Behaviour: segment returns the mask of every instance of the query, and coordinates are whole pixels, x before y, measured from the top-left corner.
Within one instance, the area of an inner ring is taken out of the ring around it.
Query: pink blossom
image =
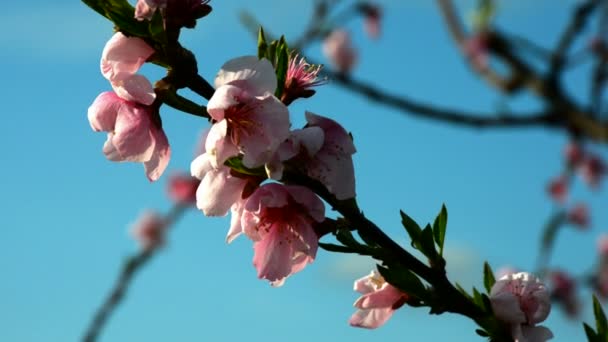
[[[365,31],[370,38],[375,39],[379,38],[380,32],[380,26],[382,13],[381,8],[377,5],[369,3],[364,3],[359,6],[363,13],[364,19],[364,27]]]
[[[382,276],[374,270],[369,275],[355,281],[353,289],[363,295],[355,301],[354,306],[358,309],[351,317],[349,321],[350,325],[363,328],[374,329],[379,327],[386,323],[396,310],[406,303],[408,299],[408,295],[386,282]]]
[[[238,233],[239,228],[254,242],[254,254],[253,263],[258,272],[258,278],[270,280],[272,286],[281,286],[287,277],[302,270],[309,263],[313,263],[318,247],[318,237],[313,228],[313,223],[324,221],[325,209],[323,203],[316,195],[305,187],[297,186],[287,186],[275,183],[269,183],[258,188],[241,207],[234,207],[233,215],[240,213],[240,227],[231,228],[233,235]]]
[[[288,66],[284,88],[281,100],[284,104],[288,105],[298,98],[308,98],[315,94],[315,90],[310,88],[326,83],[326,79],[319,79],[318,75],[321,69],[321,65],[311,65],[303,58],[295,54],[291,54]]]
[[[589,186],[593,188],[597,188],[600,182],[602,177],[607,171],[607,167],[599,156],[594,155],[590,155],[584,159],[581,165],[580,170],[583,178]]]
[[[488,55],[487,38],[486,33],[480,32],[468,38],[464,41],[463,49],[464,53],[471,63],[477,68],[482,70],[488,68]]]
[[[135,9],[135,13],[134,17],[138,20],[151,20],[154,14],[158,8],[166,8],[167,4],[167,0],[138,0]]]
[[[306,111],[307,126],[303,129],[293,131],[289,139],[279,148],[275,157],[267,166],[267,172],[272,179],[281,179],[283,168],[282,161],[289,160],[301,170],[305,171],[308,176],[323,183],[331,193],[335,195],[337,199],[342,200],[355,197],[355,180],[352,156],[356,151],[353,141],[347,131],[335,121]]]
[[[243,196],[243,192],[248,182],[248,178],[236,176],[229,167],[222,165],[213,168],[211,157],[207,152],[195,158],[191,165],[191,175],[201,180],[196,192],[196,204],[198,209],[202,210],[206,216],[223,216],[227,214],[233,204]]]
[[[273,68],[269,61],[265,59],[260,60],[254,56],[246,56],[229,61],[222,67],[215,80],[216,91],[208,103],[207,109],[214,122],[205,143],[206,150],[214,167],[221,165],[229,158],[242,153],[244,166],[251,168],[262,166],[269,161],[280,144],[288,137],[290,124],[287,107],[273,95],[277,84],[276,76]]]
[[[167,224],[163,217],[155,211],[145,211],[132,226],[131,233],[133,236],[139,243],[142,249],[151,250],[162,246],[164,243]]]
[[[352,44],[349,33],[343,30],[335,30],[326,37],[323,43],[323,52],[325,55],[337,69],[340,73],[349,73],[357,62],[357,53]]]
[[[566,161],[567,165],[571,167],[576,167],[580,166],[583,161],[585,157],[585,153],[580,144],[575,142],[571,142],[566,145],[564,150],[564,154]]]
[[[568,181],[566,177],[561,176],[552,180],[549,185],[547,190],[552,199],[555,201],[563,204],[566,200],[568,193]]]
[[[601,257],[605,257],[608,258],[608,234],[603,234],[601,235],[600,235],[597,241],[597,244],[598,252]]]
[[[578,313],[580,308],[580,304],[576,295],[576,281],[566,273],[562,271],[553,271],[550,275],[552,285],[551,296],[553,299],[562,304],[567,315],[574,318]]]
[[[573,206],[567,214],[567,221],[581,229],[589,228],[588,227],[590,223],[589,212],[587,207],[584,203],[580,203]]]
[[[535,324],[544,321],[549,314],[551,306],[549,293],[544,285],[533,275],[529,273],[521,272],[520,273],[510,274],[504,276],[495,283],[490,292],[490,299],[493,311],[495,315],[498,319],[511,326],[511,332],[515,341],[545,341],[549,339],[553,336],[549,329],[541,326],[535,326]]]
[[[88,118],[93,131],[104,131],[109,133],[103,148],[103,152],[109,160],[118,161],[142,162],[147,176],[150,181],[155,181],[161,176],[168,164],[171,152],[167,138],[159,123],[160,119],[157,112],[151,107],[124,100],[112,92],[104,92],[98,96],[88,110]]]
[[[145,41],[137,37],[128,37],[118,31],[106,44],[102,53],[100,65],[101,71],[104,77],[109,80],[116,94],[125,100],[132,101],[147,105],[151,105],[155,99],[155,94],[152,85],[148,79],[141,75],[137,75],[136,73],[146,60],[154,53],[154,49],[149,46]]]
[[[196,203],[196,195],[197,189],[201,183],[199,179],[192,177],[187,174],[180,173],[178,174],[173,174],[169,179],[167,190],[169,197],[176,203],[182,205],[190,205]]]

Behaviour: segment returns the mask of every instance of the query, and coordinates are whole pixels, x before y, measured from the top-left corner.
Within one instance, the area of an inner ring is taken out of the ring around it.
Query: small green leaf
[[[422,231],[419,241],[420,245],[420,251],[430,260],[431,264],[435,263],[439,260],[439,256],[436,251],[435,246],[433,235],[433,231],[430,225],[427,225]]]
[[[406,230],[409,236],[412,241],[412,247],[417,249],[421,249],[420,248],[418,241],[420,237],[422,231],[419,225],[410,217],[404,212],[400,210],[400,214],[402,219],[402,225]]]
[[[440,211],[433,224],[433,230],[434,238],[436,243],[439,248],[439,253],[442,257],[443,253],[444,243],[447,224],[448,216],[447,210],[444,204]]]
[[[355,252],[352,248],[345,246],[338,245],[329,243],[323,243],[319,242],[318,245],[325,250],[330,252],[345,253],[355,253]]]
[[[428,291],[420,279],[409,270],[393,265],[387,265],[388,267],[377,265],[377,269],[387,282],[415,298],[422,300],[428,297]]]
[[[599,339],[599,337],[595,332],[592,327],[590,327],[587,323],[583,323],[584,328],[587,338],[589,342],[594,342]]]
[[[361,246],[361,244],[355,239],[350,230],[346,229],[339,229],[336,233],[335,235],[338,241],[342,243],[344,245],[349,247],[354,248]]]
[[[484,337],[489,337],[490,335],[484,330],[480,329],[476,329],[475,331],[479,336]]]
[[[484,286],[486,290],[487,293],[489,294],[491,291],[492,286],[494,285],[496,281],[494,275],[494,274],[490,266],[487,262],[484,262],[484,271],[483,269],[484,277]]]
[[[282,36],[280,37],[277,54],[277,59],[275,67],[277,79],[277,87],[275,92],[275,96],[280,99],[283,92],[287,75],[288,68],[289,62],[289,53],[287,44],[284,37]]]
[[[268,58],[268,44],[267,44],[263,28],[260,26],[258,34],[258,58],[260,59],[264,58]]]
[[[599,337],[604,337],[608,336],[608,323],[605,314],[599,301],[594,295],[593,298],[593,305],[594,315],[596,320],[596,324],[597,332]]]
[[[468,299],[472,301],[473,301],[473,297],[460,285],[461,284],[455,283],[455,286],[459,292],[465,296]]]

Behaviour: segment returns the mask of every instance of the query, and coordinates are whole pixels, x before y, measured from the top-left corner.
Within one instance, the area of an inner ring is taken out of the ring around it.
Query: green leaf
[[[418,242],[422,231],[419,225],[410,217],[404,212],[400,210],[400,213],[403,227],[405,228],[409,236],[412,241],[412,247],[420,250],[420,246]]]
[[[436,251],[435,246],[433,235],[433,231],[430,225],[427,225],[422,231],[419,241],[420,245],[420,251],[430,260],[431,264],[435,264],[439,260],[439,256]]]
[[[597,297],[593,296],[593,305],[594,315],[596,320],[596,324],[597,332],[599,337],[604,337],[608,336],[608,323],[604,312],[602,308],[601,304],[597,298]]]
[[[242,174],[261,177],[266,178],[267,176],[264,167],[260,167],[253,169],[248,168],[243,165],[241,157],[232,157],[225,161],[224,164],[234,170]]]
[[[455,283],[455,286],[459,292],[465,296],[468,299],[472,301],[473,301],[473,297],[460,285],[461,284]]]
[[[377,265],[377,269],[387,282],[408,294],[418,299],[423,300],[428,297],[428,292],[425,286],[419,278],[415,274],[408,270],[394,265],[387,265],[388,267]]]
[[[275,92],[275,96],[280,99],[284,89],[288,69],[289,59],[289,53],[287,44],[283,35],[280,37],[277,54],[277,59],[275,67],[277,79],[277,88]]]
[[[587,338],[589,342],[594,342],[599,339],[599,335],[596,334],[592,327],[590,327],[587,323],[583,323],[584,328]]]
[[[319,242],[318,245],[325,250],[330,252],[345,253],[356,253],[352,248],[345,246],[338,245],[329,243],[323,243]]]
[[[353,236],[351,231],[347,229],[339,229],[336,233],[335,235],[338,241],[342,243],[343,245],[354,248],[359,248],[357,247],[362,246]]]
[[[444,204],[440,211],[433,224],[433,229],[434,239],[436,243],[439,248],[439,253],[442,257],[443,253],[444,243],[447,224],[448,216],[447,210]]]
[[[476,329],[475,331],[479,336],[484,337],[489,337],[490,335],[484,330],[480,329]]]
[[[494,275],[494,274],[490,266],[487,262],[484,262],[484,271],[483,269],[484,277],[484,286],[486,290],[487,293],[489,294],[491,291],[492,286],[494,285],[496,281]]]
[[[268,44],[267,44],[263,28],[260,26],[258,34],[258,58],[260,59],[264,58],[268,58]]]

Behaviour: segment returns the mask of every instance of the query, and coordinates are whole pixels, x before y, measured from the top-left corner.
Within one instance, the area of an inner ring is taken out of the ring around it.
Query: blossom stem
[[[91,322],[88,327],[82,340],[84,342],[95,342],[105,326],[109,318],[122,301],[136,273],[145,266],[150,259],[156,254],[158,248],[150,248],[148,249],[143,249],[125,260],[115,283],[102,304],[96,311]],[[165,216],[166,227],[168,228],[174,224],[188,208],[188,206],[179,205],[175,205]]]

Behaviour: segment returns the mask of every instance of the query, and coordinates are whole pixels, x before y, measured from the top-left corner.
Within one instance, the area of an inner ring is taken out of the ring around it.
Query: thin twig
[[[86,331],[82,341],[85,342],[92,342],[96,341],[99,335],[105,326],[109,318],[122,301],[136,273],[144,267],[147,263],[157,252],[159,248],[151,248],[149,249],[144,249],[128,258],[124,263],[122,268],[116,281],[103,303],[95,313],[91,322]],[[189,207],[176,204],[164,218],[165,222],[167,228],[173,224],[183,213]]]

